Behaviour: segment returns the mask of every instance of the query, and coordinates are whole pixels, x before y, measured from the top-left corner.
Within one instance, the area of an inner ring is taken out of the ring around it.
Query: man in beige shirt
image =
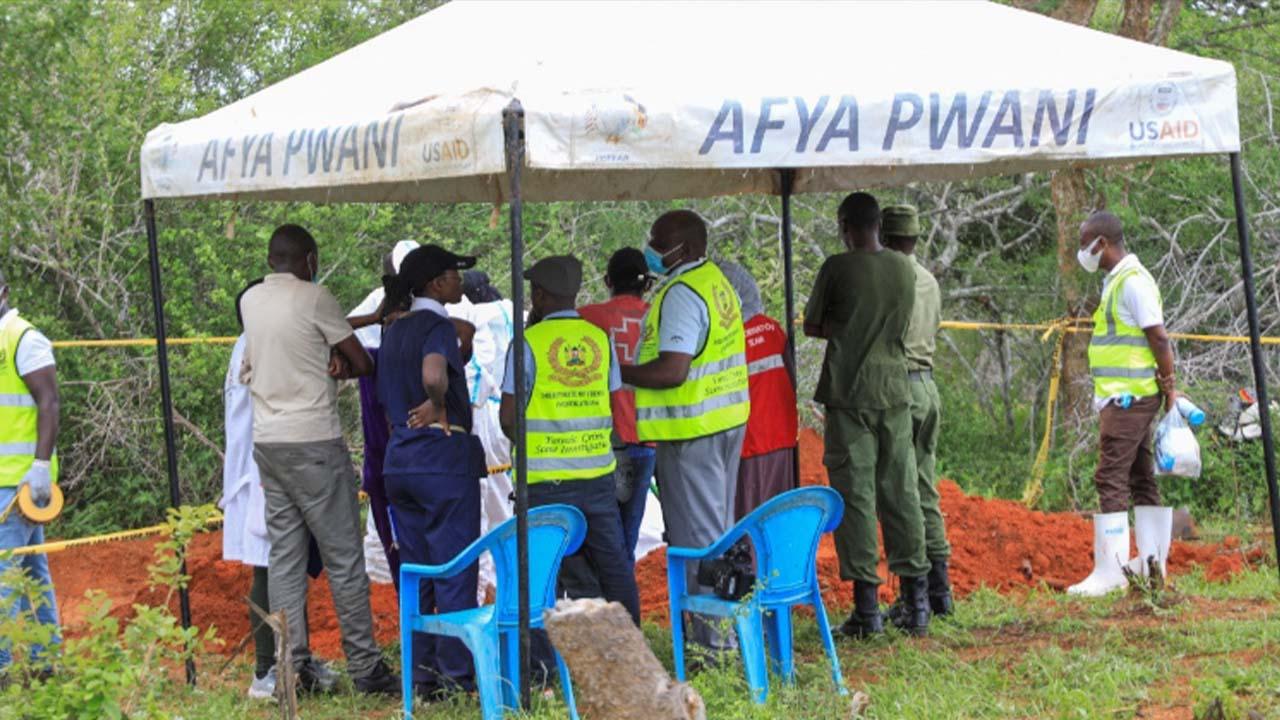
[[[328,573],[350,675],[357,690],[367,694],[397,692],[400,682],[383,662],[374,638],[357,495],[358,483],[342,433],[337,408],[337,380],[371,373],[372,362],[354,335],[339,303],[327,289],[315,283],[318,271],[318,249],[314,238],[300,225],[282,225],[270,238],[268,262],[274,272],[242,295],[240,303],[247,338],[243,376],[253,398],[254,458],[260,470],[266,503],[266,520],[271,547],[268,580],[271,611],[285,611],[289,629],[293,662],[303,688],[329,691],[333,683],[323,667],[311,658],[305,617],[308,547],[313,535]]]

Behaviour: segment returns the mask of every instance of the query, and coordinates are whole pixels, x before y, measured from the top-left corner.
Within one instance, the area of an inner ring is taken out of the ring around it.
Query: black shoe
[[[420,701],[425,704],[435,703],[444,701],[448,699],[450,694],[446,689],[437,685],[430,685],[423,683],[414,683],[413,688],[414,696]]]
[[[338,674],[326,664],[309,657],[296,671],[296,687],[305,692],[319,694],[329,694],[335,690],[338,680]]]
[[[900,625],[907,613],[907,607],[904,602],[903,598],[900,594],[893,604],[888,607],[884,614],[885,618],[896,627]]]
[[[928,577],[928,592],[929,604],[932,614],[936,617],[950,616],[954,611],[954,607],[948,570],[948,563],[946,559],[933,561]]]
[[[920,637],[927,635],[930,616],[927,576],[918,577],[900,577],[900,596],[896,604],[901,608],[892,622],[896,627],[909,635]]]
[[[400,678],[388,668],[384,661],[380,660],[370,672],[361,677],[353,679],[353,686],[357,692],[367,695],[398,695],[400,691]]]
[[[884,634],[883,619],[877,598],[878,585],[855,580],[854,587],[854,594],[855,606],[849,617],[839,628],[839,632],[844,636],[857,639],[863,639]]]

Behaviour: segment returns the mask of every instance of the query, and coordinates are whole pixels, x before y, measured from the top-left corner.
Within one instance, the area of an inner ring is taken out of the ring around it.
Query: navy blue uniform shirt
[[[384,333],[378,357],[377,392],[392,427],[385,457],[384,474],[456,474],[464,472],[473,477],[485,476],[483,449],[478,439],[469,434],[472,427],[472,413],[456,331],[449,318],[430,310],[418,310],[396,320]],[[448,437],[438,428],[411,429],[407,427],[408,412],[426,401],[427,395],[422,382],[422,361],[428,354],[440,354],[446,358],[448,385],[445,398],[448,424],[466,429]]]

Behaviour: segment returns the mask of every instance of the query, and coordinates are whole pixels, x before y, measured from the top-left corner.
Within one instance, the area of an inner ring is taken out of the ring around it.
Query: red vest
[[[786,335],[777,322],[763,314],[758,314],[745,322],[746,344],[746,359],[748,364],[751,410],[741,457],[746,458],[796,446],[798,435],[798,413],[795,391],[785,365]]]
[[[620,365],[634,365],[638,356],[638,349],[643,331],[643,320],[649,304],[643,300],[633,296],[619,295],[603,303],[582,307],[577,310],[581,317],[606,332],[610,338]],[[614,429],[625,444],[637,444],[635,391],[628,389],[612,393],[611,401]]]

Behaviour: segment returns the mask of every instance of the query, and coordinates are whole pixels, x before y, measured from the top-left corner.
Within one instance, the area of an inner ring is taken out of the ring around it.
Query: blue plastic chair
[[[669,547],[667,551],[669,589],[676,678],[685,681],[683,610],[733,619],[747,679],[755,703],[764,704],[768,693],[768,675],[765,657],[765,644],[776,673],[789,685],[795,680],[792,641],[791,606],[803,604],[813,605],[822,641],[831,664],[832,677],[841,695],[846,693],[817,577],[816,559],[820,536],[835,529],[843,514],[843,500],[837,492],[827,487],[805,487],[780,494],[751,512],[712,545],[701,549]],[[686,563],[720,556],[747,534],[754,545],[757,580],[756,590],[740,601],[729,601],[712,594],[688,594],[685,571]]]
[[[414,631],[461,638],[473,655],[483,720],[501,720],[505,708],[519,709],[518,685],[519,667],[519,620],[516,521],[513,517],[489,532],[445,565],[401,565],[400,629],[404,718],[413,720],[412,641]],[[543,628],[543,610],[554,605],[556,580],[563,556],[578,550],[586,534],[586,520],[580,511],[572,506],[557,504],[532,509],[528,512],[530,627]],[[420,580],[453,577],[477,561],[485,550],[491,552],[497,576],[496,603],[474,609],[441,614],[421,614],[419,607]],[[573,720],[578,720],[568,669],[557,651],[555,655],[565,701]]]

